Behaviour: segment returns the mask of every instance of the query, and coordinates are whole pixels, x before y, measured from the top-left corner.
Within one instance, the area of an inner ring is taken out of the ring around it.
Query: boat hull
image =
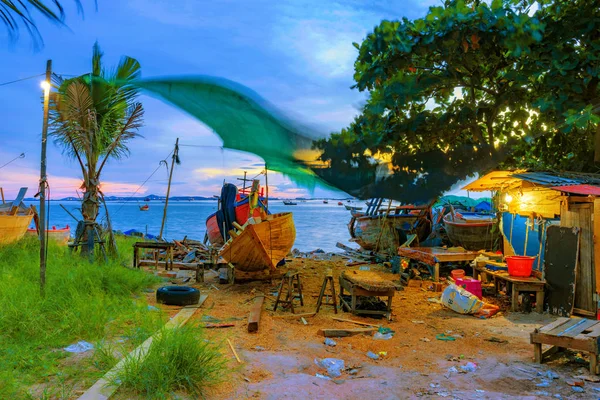
[[[236,269],[246,272],[253,272],[264,271],[265,269],[274,270],[279,262],[284,259],[291,250],[295,241],[296,233],[292,212],[268,215],[262,222],[255,224],[248,224],[238,235],[231,238],[222,248],[219,255],[228,262],[234,265]]]
[[[402,215],[374,216],[366,216],[359,213],[354,214],[349,224],[349,231],[354,241],[366,250],[388,251],[395,253],[398,246],[404,243],[404,236],[410,234],[417,234],[419,241],[423,241],[428,237],[431,232],[431,221],[427,218],[423,216],[406,214]]]
[[[69,227],[61,229],[55,229],[47,230],[46,232],[50,240],[53,240],[61,244],[67,244],[70,238],[70,229]],[[27,236],[38,236],[38,231],[35,229],[27,229]]]
[[[211,245],[217,247],[222,247],[225,242],[218,224],[216,213],[212,213],[206,220],[207,236]],[[240,201],[235,203],[235,219],[238,224],[243,225],[249,220],[250,206],[247,198]],[[259,202],[259,207],[255,208],[253,213],[253,217],[261,217],[261,210],[266,213],[266,207],[262,201]]]
[[[497,236],[492,230],[495,221],[491,220],[486,222],[476,222],[472,223],[464,222],[452,222],[450,213],[444,217],[444,225],[450,242],[455,246],[459,246],[471,251],[488,250],[492,250],[494,246]]]
[[[0,215],[0,244],[8,244],[19,240],[24,236],[33,217],[33,214],[24,215],[20,214],[15,215]]]

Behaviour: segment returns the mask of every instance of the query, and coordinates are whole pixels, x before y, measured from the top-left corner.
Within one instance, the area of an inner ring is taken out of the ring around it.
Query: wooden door
[[[594,247],[592,218],[593,212],[593,203],[572,203],[567,206],[566,202],[563,202],[561,213],[561,226],[574,227],[580,227],[580,240],[579,263],[577,270],[574,312],[579,314],[596,317],[596,305],[594,301],[595,285],[595,273],[593,247]]]

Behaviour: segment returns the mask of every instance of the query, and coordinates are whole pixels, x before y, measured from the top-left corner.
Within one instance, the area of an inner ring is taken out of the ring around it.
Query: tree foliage
[[[575,1],[559,0],[542,2],[538,11],[531,13],[531,2],[494,0],[489,4],[477,1],[456,0],[439,7],[431,7],[425,17],[416,20],[384,21],[359,44],[354,77],[357,90],[368,92],[368,100],[361,113],[348,128],[314,145],[323,151],[321,159],[330,165],[321,175],[333,174],[333,170],[346,172],[359,171],[365,182],[373,178],[380,178],[381,194],[405,194],[408,201],[433,197],[468,175],[493,167],[503,160],[507,166],[541,167],[564,165],[579,166],[568,161],[579,157],[568,153],[583,151],[589,143],[589,129],[598,122],[593,102],[597,97],[598,58],[596,49],[599,18],[591,0]],[[351,191],[356,182],[350,182],[344,189]],[[566,141],[575,145],[562,148]],[[574,32],[564,26],[576,27]]]
[[[100,177],[108,158],[121,158],[128,154],[128,142],[138,136],[138,130],[142,125],[144,112],[141,103],[137,102],[138,91],[131,83],[140,76],[140,65],[137,60],[124,56],[114,70],[106,70],[102,63],[103,54],[97,42],[93,47],[92,72],[69,80],[58,80],[58,91],[51,96],[50,109],[50,134],[55,138],[55,142],[64,149],[65,153],[77,160],[82,172],[84,194],[82,204],[82,213],[85,221],[95,221],[99,211]]]

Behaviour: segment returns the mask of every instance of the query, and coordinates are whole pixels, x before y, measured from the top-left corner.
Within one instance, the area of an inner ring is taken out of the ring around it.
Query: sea
[[[351,217],[350,212],[343,206],[338,205],[338,200],[329,200],[329,204],[324,204],[322,200],[297,201],[297,205],[284,205],[281,200],[271,200],[269,206],[270,213],[292,211],[296,229],[296,238],[294,247],[303,252],[321,249],[326,252],[336,252],[340,251],[336,246],[337,241],[351,246],[347,225]],[[185,238],[203,241],[206,230],[205,219],[217,210],[217,200],[200,200],[196,201],[169,201],[165,229],[163,235],[166,240],[181,240]],[[121,202],[106,202],[113,230],[126,231],[132,229],[157,236],[159,233],[165,205],[162,201],[138,202],[133,201]],[[81,219],[80,205],[79,201],[51,201],[49,209],[49,226],[59,228],[69,225],[73,236],[78,222],[64,210],[61,205],[65,207],[74,217]],[[139,206],[149,204],[149,211],[140,211]],[[97,221],[104,223],[106,215],[103,211]],[[356,202],[351,205],[366,207],[364,203]],[[39,208],[39,202],[26,202],[26,204],[32,204]]]

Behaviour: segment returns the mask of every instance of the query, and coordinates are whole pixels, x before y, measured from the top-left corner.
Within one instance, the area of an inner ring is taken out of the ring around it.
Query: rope
[[[0,169],[4,168],[5,167],[13,162],[18,159],[23,158],[25,157],[25,153],[21,153],[21,154],[8,162],[1,166],[0,165]]]
[[[43,74],[40,74],[28,77],[15,80],[2,83],[0,83],[0,86],[5,86],[11,84],[16,83],[27,80],[39,77],[45,75],[45,73],[41,73]]]

